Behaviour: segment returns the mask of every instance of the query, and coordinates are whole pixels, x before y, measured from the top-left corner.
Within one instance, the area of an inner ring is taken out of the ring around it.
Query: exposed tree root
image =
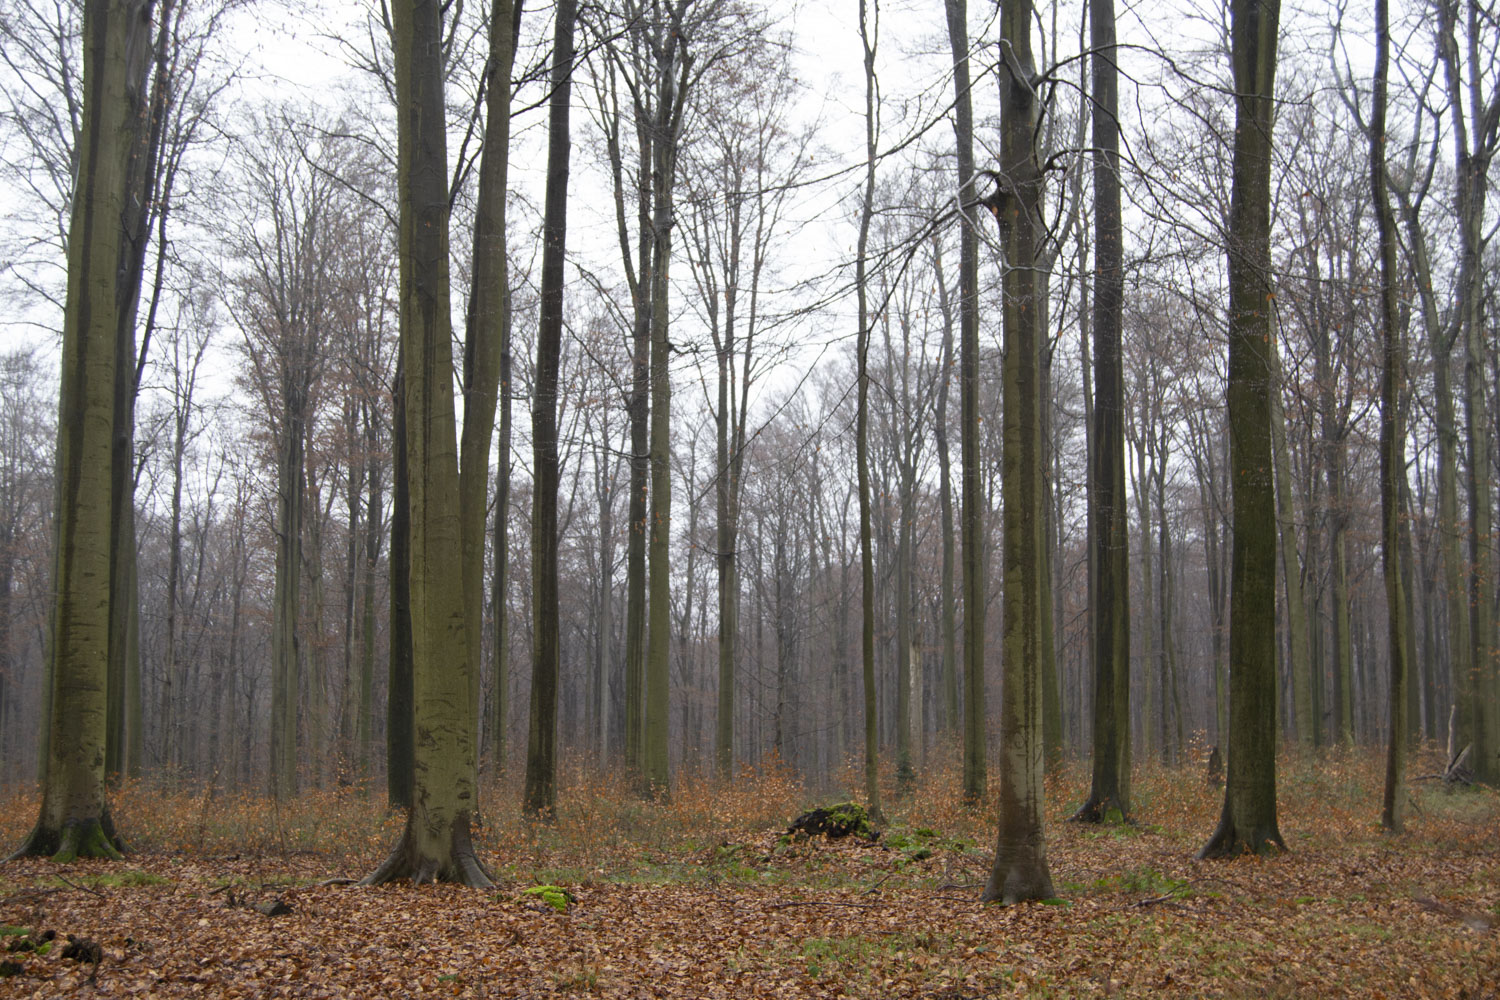
[[[1235,858],[1250,854],[1262,856],[1273,856],[1288,852],[1287,848],[1275,824],[1241,831],[1229,816],[1225,815],[1221,819],[1217,828],[1209,841],[1196,855],[1199,860]]]
[[[40,819],[23,843],[7,860],[29,857],[49,857],[57,863],[70,863],[82,858],[123,861],[124,844],[115,831],[107,810],[101,817],[65,823],[61,828],[47,827]]]
[[[1110,825],[1133,825],[1133,821],[1124,807],[1113,797],[1099,797],[1091,796],[1075,813],[1068,817],[1068,822]]]
[[[493,879],[475,853],[471,839],[468,813],[461,814],[453,821],[448,846],[447,857],[424,856],[419,849],[413,831],[413,812],[409,811],[407,821],[400,839],[393,851],[377,869],[360,881],[361,885],[377,885],[406,880],[418,885],[435,882],[449,882],[477,888],[487,888],[494,885]]]
[[[992,873],[981,897],[982,902],[996,902],[1007,905],[1053,898],[1055,894],[1049,873],[1041,860],[1035,859],[1019,860],[1005,866],[1003,874],[998,864]]]

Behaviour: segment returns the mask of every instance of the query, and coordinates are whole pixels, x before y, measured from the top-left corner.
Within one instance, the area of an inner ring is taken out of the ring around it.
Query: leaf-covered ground
[[[670,804],[643,804],[575,774],[552,827],[532,827],[501,812],[512,790],[495,788],[481,847],[500,885],[489,892],[445,886],[364,888],[339,881],[368,873],[394,838],[398,822],[352,793],[313,793],[279,811],[258,800],[137,786],[121,790],[115,811],[135,850],[124,864],[13,861],[0,865],[1,996],[306,997],[995,997],[999,996],[1500,997],[1500,798],[1490,791],[1448,793],[1431,782],[1414,783],[1411,828],[1399,838],[1379,834],[1377,766],[1365,759],[1313,765],[1288,759],[1282,771],[1282,828],[1291,853],[1269,861],[1196,862],[1191,855],[1212,830],[1220,800],[1198,765],[1137,775],[1137,826],[1097,829],[1062,822],[1086,789],[1086,770],[1073,766],[1050,785],[1049,857],[1058,900],[1000,909],[977,901],[990,859],[993,822],[958,806],[953,769],[934,765],[917,793],[889,808],[891,822],[878,842],[787,841],[779,833],[800,809],[818,800],[777,769],[747,774],[730,789],[684,783]],[[18,844],[36,807],[31,795],[0,802],[0,835]],[[70,934],[81,958],[64,958]],[[291,912],[264,915],[277,900]]]

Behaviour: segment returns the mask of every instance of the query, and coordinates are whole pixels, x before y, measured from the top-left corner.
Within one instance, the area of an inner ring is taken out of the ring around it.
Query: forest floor
[[[891,821],[878,841],[788,841],[780,835],[796,813],[816,800],[780,768],[748,771],[729,788],[683,780],[670,803],[643,803],[577,768],[564,783],[556,823],[541,827],[494,815],[478,841],[498,884],[494,890],[343,884],[370,872],[395,839],[400,821],[352,791],[310,793],[280,810],[255,797],[137,785],[119,790],[113,811],[133,850],[124,863],[15,861],[0,864],[0,961],[9,962],[0,997],[918,997],[939,1000],[1003,996],[1368,997],[1500,997],[1500,796],[1488,790],[1449,792],[1433,781],[1414,781],[1408,832],[1393,838],[1379,832],[1379,754],[1365,752],[1320,763],[1284,757],[1280,777],[1280,814],[1287,855],[1201,863],[1193,857],[1216,823],[1222,792],[1207,784],[1200,760],[1179,769],[1137,767],[1134,826],[1095,828],[1064,822],[1087,790],[1087,767],[1071,764],[1048,783],[1048,855],[1057,900],[1003,908],[978,902],[992,856],[993,818],[959,806],[956,767],[936,765],[922,773],[917,791],[887,807]],[[35,814],[35,796],[0,797],[0,838],[17,845]],[[69,934],[98,943],[98,964],[63,957]],[[45,929],[58,935],[46,953],[24,950]],[[291,912],[269,917],[252,907],[280,900]],[[489,802],[513,803],[515,788],[490,789]],[[1411,774],[1431,774],[1439,764],[1423,756]],[[551,885],[567,894],[525,891]]]

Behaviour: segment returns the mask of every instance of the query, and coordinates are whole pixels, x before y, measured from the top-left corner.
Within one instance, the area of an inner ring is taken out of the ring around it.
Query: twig
[[[103,893],[94,888],[77,884],[58,873],[55,877],[69,886],[73,888],[91,893],[102,898],[105,897]]]
[[[1137,901],[1131,904],[1132,907],[1144,907],[1164,903],[1176,901],[1180,898],[1179,892],[1175,890],[1159,896]]]
[[[35,887],[22,890],[0,900],[0,906],[10,905],[14,903],[31,902],[44,896],[64,891],[59,888],[47,888]]]
[[[874,893],[882,884],[893,876],[896,872],[892,871],[887,873],[873,884],[862,891],[861,895],[866,895]]]

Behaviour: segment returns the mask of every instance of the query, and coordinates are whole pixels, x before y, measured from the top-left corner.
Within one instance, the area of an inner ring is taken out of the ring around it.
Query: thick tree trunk
[[[1040,222],[1037,212],[1042,178],[1033,143],[1041,108],[1033,83],[1036,77],[1030,37],[1033,10],[1030,0],[1005,0],[1001,15],[1001,119],[1000,181],[993,202],[1006,253],[1007,269],[1004,276],[1003,451],[1002,461],[1004,610],[999,824],[995,860],[982,898],[1012,903],[1054,896],[1047,863],[1043,827],[1043,759],[1041,649],[1051,642],[1051,622],[1042,613],[1041,589],[1049,584],[1043,573],[1043,519],[1036,516],[1045,501],[1042,431],[1043,386],[1036,319],[1038,287],[1036,269]]]
[[[1228,246],[1229,297],[1229,362],[1227,399],[1230,428],[1234,523],[1230,597],[1228,765],[1224,804],[1218,827],[1198,856],[1205,858],[1284,850],[1276,813],[1276,690],[1275,569],[1276,521],[1270,403],[1273,381],[1270,357],[1270,187],[1273,103],[1280,0],[1231,0],[1232,63],[1236,97],[1236,123]]]
[[[462,532],[454,403],[448,269],[448,201],[441,56],[441,10],[437,0],[404,0],[392,6],[399,144],[398,179],[400,202],[400,315],[403,359],[406,366],[407,445],[410,468],[410,532],[414,742],[412,799],[401,840],[386,861],[364,881],[373,884],[407,878],[419,883],[438,879],[483,887],[491,883],[470,842],[470,817],[474,809],[477,763],[469,703],[474,693],[462,579],[451,572],[461,561]]]
[[[77,173],[70,226],[58,427],[53,628],[46,771],[38,822],[16,855],[45,854],[66,862],[78,857],[120,857],[105,799],[105,774],[112,593],[112,543],[116,526],[113,452],[118,396],[116,339],[120,329],[120,221],[125,210],[132,136],[130,82],[139,76],[129,64],[130,55],[146,48],[131,41],[149,30],[150,4],[89,0],[84,7],[83,125],[76,148]]]

